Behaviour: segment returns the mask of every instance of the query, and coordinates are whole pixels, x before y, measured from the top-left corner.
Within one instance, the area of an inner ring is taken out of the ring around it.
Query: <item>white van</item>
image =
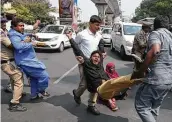
[[[117,22],[115,22],[112,29],[111,38],[112,38],[111,43],[111,50],[114,51],[114,50],[119,52],[122,59],[125,59],[126,55],[131,55],[131,51],[133,44],[135,34],[141,30],[142,26],[141,24],[133,23]]]

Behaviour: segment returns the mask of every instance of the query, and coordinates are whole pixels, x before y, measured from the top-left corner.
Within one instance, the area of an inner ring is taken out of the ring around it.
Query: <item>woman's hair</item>
[[[158,29],[159,28],[165,28],[169,29],[169,18],[166,16],[160,15],[156,17],[154,21],[154,30]]]
[[[91,54],[91,56],[90,59],[94,54],[98,53],[100,56],[101,58],[102,55],[100,51],[98,50],[93,51]]]

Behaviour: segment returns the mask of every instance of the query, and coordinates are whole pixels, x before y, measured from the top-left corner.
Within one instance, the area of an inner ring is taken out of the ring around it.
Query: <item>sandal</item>
[[[41,92],[41,95],[47,97],[51,96],[50,95],[48,92],[44,91],[45,92]]]

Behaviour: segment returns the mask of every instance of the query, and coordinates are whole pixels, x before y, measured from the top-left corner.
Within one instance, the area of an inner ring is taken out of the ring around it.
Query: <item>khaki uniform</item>
[[[22,95],[23,89],[23,76],[21,71],[13,65],[10,61],[12,59],[14,59],[13,55],[13,51],[8,48],[11,44],[11,43],[7,35],[7,32],[6,32],[1,29],[1,51],[0,55],[1,59],[1,70],[5,73],[10,77],[11,85],[12,83],[13,95],[13,100],[12,98],[11,103],[19,103],[19,101]]]
[[[148,34],[146,33],[142,30],[136,34],[134,40],[133,44],[132,53],[136,55],[142,60],[144,60],[144,54],[147,47]],[[139,62],[135,61],[135,70],[138,70],[139,69],[141,64]]]

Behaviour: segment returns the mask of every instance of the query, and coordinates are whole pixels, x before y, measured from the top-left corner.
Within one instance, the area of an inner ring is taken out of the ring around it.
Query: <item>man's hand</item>
[[[131,79],[137,79],[142,78],[146,75],[145,74],[144,72],[136,71],[132,73]]]
[[[33,46],[37,46],[37,42],[33,41],[31,42]]]
[[[72,39],[72,32],[68,32],[70,33],[66,33],[66,36],[70,39],[68,40]]]
[[[31,38],[28,36],[27,35],[24,41],[24,42],[29,43],[27,42],[31,42]]]
[[[102,53],[103,59],[107,56],[107,55],[106,51],[105,53]]]
[[[36,22],[38,25],[42,22],[40,20],[36,20]]]
[[[33,26],[33,30],[37,29],[39,26],[41,22],[40,20],[36,20],[35,24]]]
[[[84,60],[82,56],[76,56],[77,61],[81,64],[84,63]]]

